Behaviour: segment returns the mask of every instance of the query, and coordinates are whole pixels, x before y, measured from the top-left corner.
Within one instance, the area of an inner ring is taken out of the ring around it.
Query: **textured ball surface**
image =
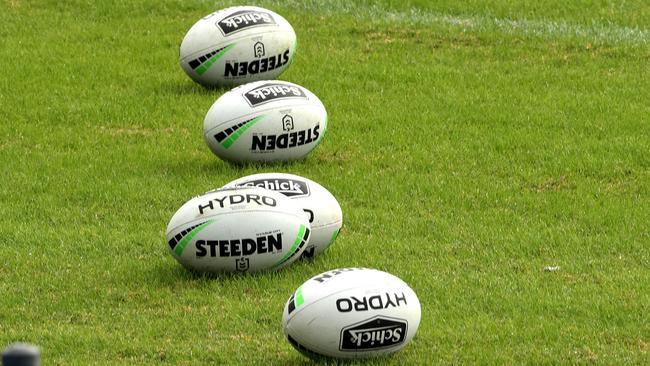
[[[323,186],[309,179],[295,175],[282,173],[261,173],[240,178],[226,184],[224,188],[241,186],[246,187],[256,187],[273,190],[282,194],[293,200],[303,209],[310,221],[311,229],[309,244],[302,254],[303,258],[310,258],[318,255],[327,249],[335,240],[343,224],[343,216],[341,208],[335,197]]]
[[[189,200],[173,215],[167,227],[167,241],[172,254],[185,268],[201,272],[249,272],[278,269],[288,265],[300,257],[309,240],[310,232],[310,225],[302,210],[297,204],[280,193],[258,188],[238,188],[212,191]]]
[[[190,78],[205,86],[234,86],[257,80],[268,80],[276,78],[288,67],[294,55],[296,47],[296,35],[290,24],[280,15],[267,9],[251,6],[241,6],[228,8],[209,14],[194,24],[186,34],[180,46],[180,65]]]
[[[308,356],[321,356],[337,358],[365,358],[385,355],[399,350],[409,343],[417,331],[421,317],[420,303],[416,295],[410,287],[400,279],[388,273],[372,269],[356,268],[344,268],[325,272],[313,277],[301,285],[288,300],[283,313],[283,324],[284,332],[291,344],[298,350]]]
[[[316,96],[304,87],[284,81],[259,81],[235,88],[218,98],[207,113],[204,122],[204,138],[212,152],[224,160],[241,163],[246,162],[268,162],[297,160],[303,158],[321,142],[327,127],[327,114],[324,106]]]

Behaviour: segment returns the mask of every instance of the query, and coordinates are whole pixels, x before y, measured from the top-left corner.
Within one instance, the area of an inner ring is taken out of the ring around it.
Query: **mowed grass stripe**
[[[344,14],[361,18],[366,21],[384,23],[393,23],[420,26],[432,24],[450,26],[465,32],[495,32],[516,35],[549,38],[572,38],[601,43],[621,43],[647,46],[650,41],[650,31],[646,28],[622,26],[609,23],[603,23],[593,22],[589,25],[573,23],[566,21],[528,19],[524,18],[503,18],[491,16],[471,15],[453,15],[414,7],[403,10],[395,10],[383,4],[369,4],[365,2],[351,2],[343,0],[336,0],[330,1],[320,0],[299,1],[272,1],[264,2],[291,9],[297,9],[301,11],[309,10],[332,15]]]

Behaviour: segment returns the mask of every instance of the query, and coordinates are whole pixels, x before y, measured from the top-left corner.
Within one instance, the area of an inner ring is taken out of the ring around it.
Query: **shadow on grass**
[[[278,270],[270,271],[248,272],[244,273],[238,272],[210,273],[203,273],[187,269],[176,261],[168,260],[153,263],[149,266],[143,267],[144,276],[149,283],[158,285],[161,287],[175,287],[183,283],[187,284],[191,283],[195,286],[201,287],[201,284],[208,286],[215,281],[225,285],[242,282],[266,284],[271,284],[286,281],[298,274],[304,274],[302,281],[305,281],[318,273],[323,271],[319,269],[311,270],[318,258],[312,259],[300,259],[286,267]]]
[[[282,281],[286,276],[283,271],[243,273],[203,273],[187,269],[177,263],[172,263],[165,262],[144,268],[145,276],[152,284],[156,284],[161,287],[176,287],[180,284],[192,284],[192,287],[212,286],[212,283],[216,281],[224,285],[243,282],[257,282]]]
[[[215,157],[211,159],[201,156],[189,156],[183,160],[161,161],[160,169],[167,175],[174,177],[184,177],[200,175],[229,175],[236,171],[231,164],[220,160]],[[206,156],[210,152],[206,152]]]
[[[396,354],[391,354],[374,358],[358,359],[338,359],[321,356],[304,354],[304,352],[296,350],[296,352],[300,352],[303,356],[302,359],[297,360],[289,357],[284,361],[281,361],[283,365],[355,365],[373,365],[384,364],[392,358]]]
[[[292,162],[260,163],[261,162],[241,163],[234,163],[222,160],[216,156],[209,156],[210,152],[206,151],[205,156],[189,156],[186,159],[180,160],[165,161],[163,165],[159,168],[167,175],[174,177],[184,177],[200,175],[220,177],[241,177],[253,174],[269,172],[299,172],[305,169],[308,164],[303,160]]]
[[[198,282],[196,283],[214,281],[235,281],[243,277],[241,274],[235,273],[214,274],[208,273],[203,273],[187,269],[177,263],[167,263],[159,263],[154,267],[147,267],[145,271],[149,272],[146,276],[164,287],[171,286],[175,286],[180,283],[187,282]]]
[[[167,82],[160,84],[159,88],[161,93],[168,94],[173,94],[181,96],[196,95],[210,95],[215,97],[220,96],[233,88],[229,87],[205,87],[199,84],[195,83],[190,80],[186,80],[188,81],[182,83],[172,82]]]
[[[270,361],[267,365],[297,366],[310,365],[322,365],[326,366],[343,365],[378,365],[385,364],[392,356],[366,359],[348,359],[348,360],[323,357],[314,357],[303,355],[296,350],[295,354],[285,357],[280,361]]]

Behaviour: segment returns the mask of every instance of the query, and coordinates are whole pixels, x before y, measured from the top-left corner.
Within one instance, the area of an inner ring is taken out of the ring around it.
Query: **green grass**
[[[367,364],[650,364],[650,93],[648,28],[650,5],[643,1],[532,1],[410,2],[268,1],[259,3],[283,14],[293,25],[301,42],[297,58],[281,78],[306,86],[319,96],[328,109],[330,126],[324,142],[305,160],[293,164],[236,167],[214,157],[201,138],[203,117],[221,91],[206,91],[186,77],[177,63],[179,41],[196,19],[231,3],[208,1],[5,1],[0,7],[0,347],[18,340],[40,344],[47,365],[114,365],[299,364],[307,361],[282,338],[281,311],[292,291],[310,276],[336,267],[363,266],[386,270],[403,278],[418,293],[424,313],[417,337],[402,352]],[[182,269],[167,251],[164,234],[169,217],[190,197],[244,175],[277,170],[307,176],[326,186],[340,200],[346,226],[333,247],[312,262],[297,263],[277,273],[217,278],[196,277]],[[547,273],[543,267],[556,265],[561,270]]]

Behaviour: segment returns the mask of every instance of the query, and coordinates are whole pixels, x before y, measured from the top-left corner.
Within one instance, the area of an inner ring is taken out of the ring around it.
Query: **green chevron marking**
[[[199,67],[195,70],[199,76],[203,74],[220,58],[227,52],[235,46],[235,44],[231,44],[231,45],[226,46],[223,50],[216,54],[206,61]]]
[[[299,231],[295,241],[293,245],[290,250],[286,253],[284,257],[273,266],[273,268],[276,268],[282,264],[290,258],[294,253],[295,252],[302,241],[305,233],[305,227],[304,225],[300,225]]]
[[[340,231],[341,230],[335,230],[333,233],[333,234],[330,240],[330,243],[334,242],[338,235]]]
[[[194,229],[184,237],[182,239],[177,245],[175,249],[174,250],[176,254],[176,255],[180,257],[183,253],[184,249],[192,238],[206,227],[215,221],[216,220],[210,220],[199,226]]]
[[[223,147],[227,149],[228,148],[248,129],[265,117],[265,115],[263,115],[254,118],[231,134],[222,144]]]
[[[296,307],[297,307],[303,304],[304,303],[304,299],[302,293],[302,287],[299,287],[296,291],[295,301]]]

